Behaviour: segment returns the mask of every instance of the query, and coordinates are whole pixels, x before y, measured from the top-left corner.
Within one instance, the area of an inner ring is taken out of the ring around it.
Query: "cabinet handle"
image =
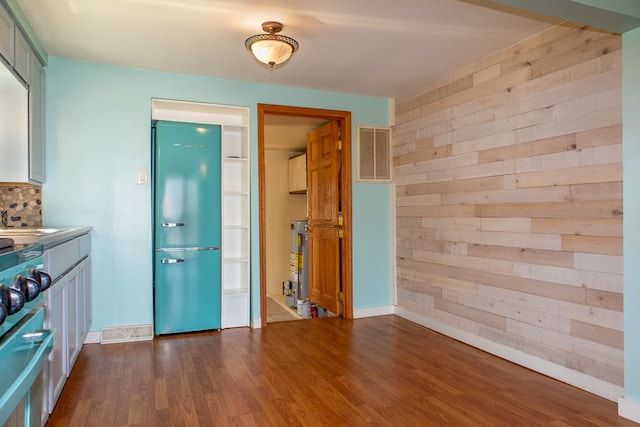
[[[184,223],[161,223],[161,227],[168,228],[177,227],[181,227],[185,225]]]
[[[184,259],[176,258],[164,258],[160,260],[162,264],[170,264],[181,263],[185,261]]]

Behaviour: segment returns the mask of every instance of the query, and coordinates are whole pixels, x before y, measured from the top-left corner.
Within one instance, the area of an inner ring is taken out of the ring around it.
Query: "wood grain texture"
[[[565,23],[452,72],[423,87],[424,91],[396,100],[395,153],[394,178],[396,182],[398,305],[410,312],[477,335],[618,386],[622,386],[622,137],[621,36]]]
[[[564,425],[633,426],[637,424],[617,416],[616,404],[511,363],[395,316],[351,320],[332,318],[276,323],[263,330],[238,329],[161,337],[153,341],[105,345],[91,344],[84,346],[47,425],[51,427],[68,426],[300,426],[505,426]]]

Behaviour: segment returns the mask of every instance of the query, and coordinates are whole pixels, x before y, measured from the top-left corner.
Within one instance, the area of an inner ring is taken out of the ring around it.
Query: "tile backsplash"
[[[5,184],[0,184],[0,210],[7,211],[6,219],[8,227],[42,227],[42,190],[39,186],[24,184],[17,185]]]

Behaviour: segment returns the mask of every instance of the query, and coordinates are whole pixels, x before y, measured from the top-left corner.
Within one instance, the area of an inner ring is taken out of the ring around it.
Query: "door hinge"
[[[342,140],[338,140],[337,143],[337,148],[338,150],[342,150]]]
[[[343,301],[343,293],[344,292],[340,291],[338,293],[338,301]]]
[[[338,229],[338,238],[341,239],[342,239],[344,235],[343,229],[344,228],[340,227]]]

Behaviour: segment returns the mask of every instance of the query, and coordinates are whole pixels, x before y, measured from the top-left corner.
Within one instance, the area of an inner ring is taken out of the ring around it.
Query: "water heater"
[[[289,259],[290,271],[290,281],[291,289],[286,298],[287,304],[296,308],[298,300],[304,300],[309,298],[308,279],[308,247],[306,230],[307,220],[293,220],[290,226],[290,255]]]

